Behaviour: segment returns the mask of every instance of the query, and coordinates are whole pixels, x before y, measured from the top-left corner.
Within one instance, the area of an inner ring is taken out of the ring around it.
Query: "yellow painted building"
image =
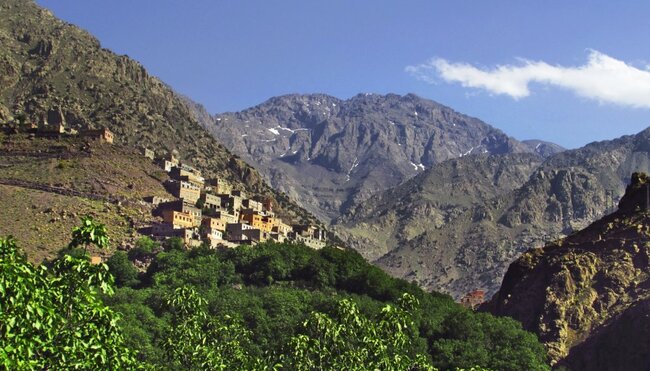
[[[192,214],[171,210],[165,210],[162,212],[162,216],[165,223],[172,224],[174,229],[187,228],[192,228],[197,226],[196,219]]]
[[[220,218],[204,217],[202,221],[202,225],[205,229],[209,229],[222,231],[222,232],[226,230],[226,221]]]

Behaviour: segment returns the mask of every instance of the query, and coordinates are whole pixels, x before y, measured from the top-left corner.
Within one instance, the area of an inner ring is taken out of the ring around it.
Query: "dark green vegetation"
[[[510,265],[500,290],[484,308],[495,314],[509,316],[519,320],[525,328],[538,334],[540,340],[545,343],[552,362],[573,370],[645,370],[650,362],[650,253],[650,210],[647,197],[650,186],[650,177],[641,173],[634,173],[625,194],[619,203],[617,211],[604,217],[582,230],[542,248],[530,250]]]
[[[389,347],[412,360],[429,359],[438,368],[471,367],[476,365],[501,370],[546,369],[544,351],[533,336],[521,330],[517,323],[508,319],[473,313],[462,308],[445,295],[425,293],[415,285],[390,277],[377,268],[370,265],[356,252],[329,247],[318,251],[300,245],[266,244],[219,250],[198,249],[189,251],[173,247],[173,239],[162,253],[152,254],[153,260],[147,271],[139,275],[138,282],[134,281],[134,272],[122,254],[115,254],[108,263],[122,287],[107,301],[112,308],[124,314],[122,322],[128,345],[140,352],[141,359],[164,367],[169,360],[162,345],[176,322],[188,320],[169,307],[164,298],[172,297],[178,288],[191,286],[205,302],[202,306],[208,318],[217,319],[220,323],[204,326],[218,328],[232,326],[247,329],[250,335],[239,341],[247,356],[286,366],[316,357],[314,339],[320,339],[315,333],[326,321],[333,331],[341,325],[348,333],[332,340],[333,344],[344,343],[353,351],[356,345],[374,349],[361,341],[370,330],[380,341],[396,341],[402,348]],[[373,328],[388,320],[385,307],[404,308],[398,304],[405,292],[413,297],[400,319],[413,322],[405,331],[401,340],[376,334],[386,334],[386,328]],[[349,325],[350,316],[357,316],[362,329]],[[331,362],[349,362],[348,357],[337,360],[332,356]],[[233,340],[227,332],[219,335]],[[299,356],[296,349],[303,349]]]

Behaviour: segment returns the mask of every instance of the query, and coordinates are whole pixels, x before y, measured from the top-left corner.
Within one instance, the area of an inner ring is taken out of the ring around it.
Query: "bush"
[[[139,283],[137,270],[130,260],[126,253],[122,251],[116,251],[106,262],[111,273],[114,276],[116,284],[120,287],[125,286],[135,286]]]

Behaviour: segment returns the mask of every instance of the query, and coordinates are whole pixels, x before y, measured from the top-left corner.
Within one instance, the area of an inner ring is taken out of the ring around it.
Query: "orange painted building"
[[[220,218],[204,217],[201,224],[205,229],[217,230],[222,231],[222,232],[226,230],[226,221]]]
[[[197,226],[196,219],[192,214],[171,210],[165,210],[162,212],[162,216],[165,223],[172,224],[174,229],[187,228],[192,228]]]

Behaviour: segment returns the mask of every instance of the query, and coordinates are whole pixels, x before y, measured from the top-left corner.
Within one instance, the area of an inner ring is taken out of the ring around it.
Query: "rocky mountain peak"
[[[272,98],[259,105],[239,112],[216,115],[212,121],[203,123],[225,146],[258,168],[271,184],[297,198],[302,205],[326,221],[336,218],[355,202],[360,202],[371,195],[396,185],[443,161],[474,154],[536,153],[526,145],[479,120],[459,113],[438,103],[414,95],[380,94],[361,93],[345,101],[324,94],[286,95]]]

